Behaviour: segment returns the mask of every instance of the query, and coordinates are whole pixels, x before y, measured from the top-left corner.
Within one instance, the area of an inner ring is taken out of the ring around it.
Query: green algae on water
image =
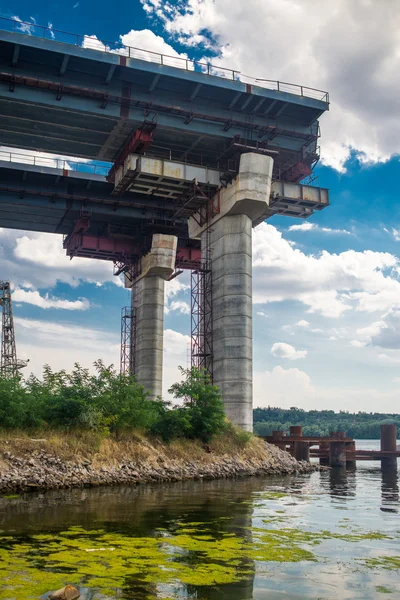
[[[368,558],[364,560],[364,564],[369,568],[381,568],[387,570],[400,570],[400,555],[396,556],[390,556],[384,555],[374,558]]]
[[[271,563],[315,562],[319,560],[312,549],[324,540],[337,539],[347,542],[358,542],[368,539],[381,539],[388,537],[378,532],[334,533],[327,531],[312,532],[293,528],[253,528],[248,530],[248,535],[240,536],[217,527],[218,519],[211,524],[192,522],[175,524],[172,531],[160,528],[153,537],[133,537],[100,529],[86,530],[81,527],[72,527],[64,531],[50,534],[44,533],[22,538],[0,535],[0,600],[15,598],[26,600],[40,596],[52,589],[58,589],[71,582],[85,587],[102,596],[115,596],[117,590],[124,591],[130,596],[139,597],[133,590],[135,585],[152,589],[159,585],[166,587],[166,596],[182,595],[188,586],[215,586],[234,583],[248,579],[255,572],[254,560],[262,564],[262,569],[267,571]],[[400,568],[395,557],[379,557],[366,561],[366,565],[387,568]],[[148,592],[145,598],[156,598],[156,592]]]
[[[375,588],[377,592],[385,594],[391,594],[394,592],[389,588],[388,587],[381,585],[377,586]]]

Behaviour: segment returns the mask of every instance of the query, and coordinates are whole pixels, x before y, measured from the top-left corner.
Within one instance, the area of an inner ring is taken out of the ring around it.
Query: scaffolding
[[[14,325],[12,309],[11,288],[9,281],[0,281],[0,305],[2,308],[2,323],[1,350],[0,371],[2,375],[15,376],[18,374],[20,369],[27,366],[28,361],[17,359]]]
[[[122,308],[121,323],[121,346],[120,369],[121,374],[135,374],[135,350],[136,328],[136,319],[135,308],[126,306]]]
[[[201,370],[208,372],[212,381],[213,373],[213,348],[212,303],[211,234],[211,229],[209,226],[204,232],[202,238],[202,262],[201,267],[191,271],[191,366]]]

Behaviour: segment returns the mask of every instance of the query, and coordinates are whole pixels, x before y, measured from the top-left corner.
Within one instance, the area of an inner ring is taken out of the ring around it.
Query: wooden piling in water
[[[332,467],[346,467],[346,444],[344,441],[336,440],[330,442],[329,447],[329,465]]]
[[[380,447],[381,451],[389,452],[393,452],[393,456],[388,456],[382,457],[381,462],[381,468],[397,468],[397,457],[396,453],[397,449],[397,430],[395,424],[382,424],[380,427]]]

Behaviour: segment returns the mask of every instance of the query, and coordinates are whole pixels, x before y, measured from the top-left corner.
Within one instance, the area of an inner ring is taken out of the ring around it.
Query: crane
[[[17,359],[16,348],[14,325],[12,310],[11,287],[9,281],[0,281],[0,305],[2,308],[2,327],[1,346],[0,375],[5,375],[14,376],[18,375],[20,369],[26,367],[29,361]]]

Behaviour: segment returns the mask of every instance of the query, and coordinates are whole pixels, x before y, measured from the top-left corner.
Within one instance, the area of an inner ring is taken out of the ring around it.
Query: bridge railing
[[[245,75],[239,71],[212,64],[206,61],[199,61],[177,54],[173,56],[131,46],[127,46],[120,41],[113,42],[101,40],[94,35],[84,35],[67,32],[53,28],[50,24],[46,26],[38,25],[35,21],[25,22],[17,18],[0,17],[0,29],[70,44],[81,47],[108,53],[112,53],[127,57],[156,63],[162,65],[170,66],[190,71],[196,71],[223,78],[242,82],[280,92],[284,92],[319,100],[329,103],[329,93],[318,89],[280,81],[256,78]]]
[[[14,163],[55,168],[65,170],[75,171],[85,173],[95,174],[103,176],[107,176],[110,166],[100,165],[89,162],[78,162],[67,159],[46,157],[24,153],[13,152],[5,151],[0,149],[0,161]]]

